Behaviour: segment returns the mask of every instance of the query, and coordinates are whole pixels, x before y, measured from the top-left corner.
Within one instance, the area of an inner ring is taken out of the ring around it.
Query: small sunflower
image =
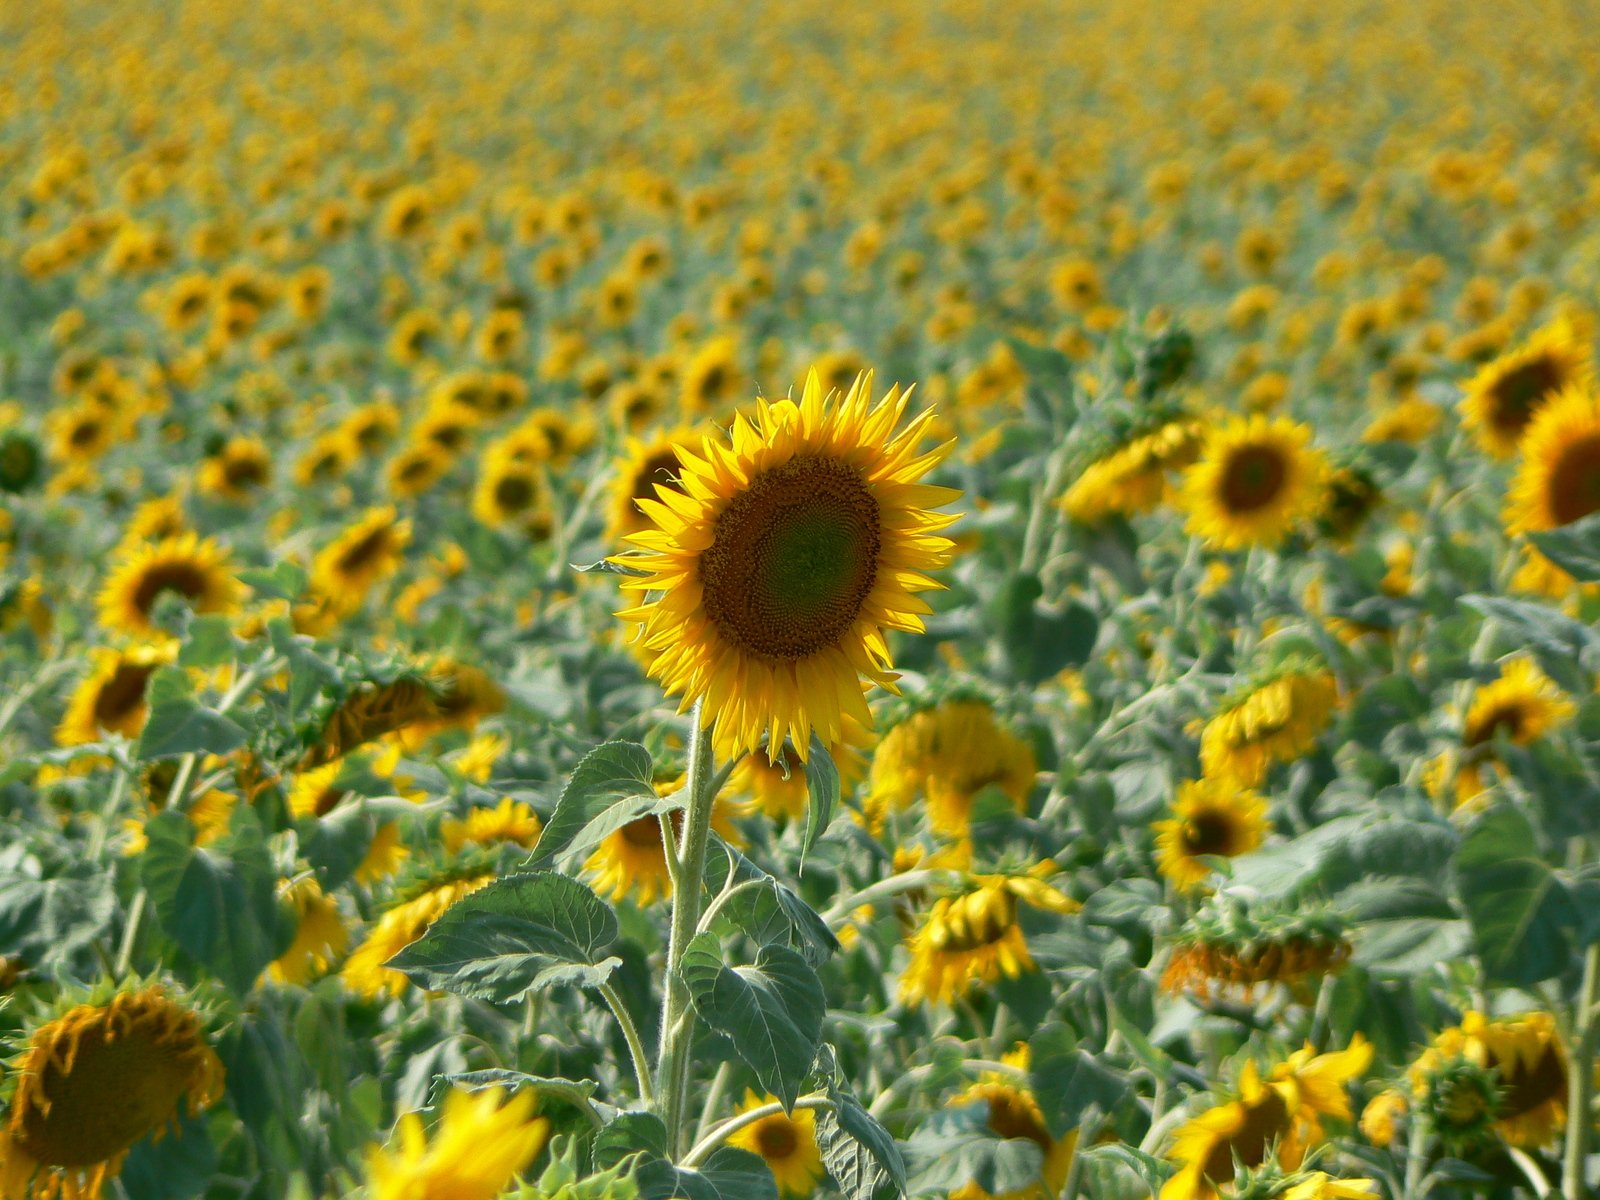
[[[947,452],[947,447],[918,455],[918,444],[931,412],[894,434],[909,398],[894,388],[880,405],[870,405],[871,375],[860,376],[845,399],[826,398],[813,374],[800,401],[759,402],[755,418],[736,417],[727,444],[707,436],[698,454],[680,449],[682,495],[668,488],[639,503],[656,526],[629,538],[642,552],[619,559],[648,573],[621,586],[656,595],[618,615],[638,625],[649,672],[686,709],[700,698],[724,757],[756,748],[765,733],[772,758],[787,737],[804,758],[813,727],[826,743],[842,741],[844,715],[872,727],[859,677],[893,687],[885,629],[921,630],[927,607],[914,593],[938,586],[924,573],[947,562],[952,543],[937,533],[957,518],[929,511],[959,493],[915,482]]]
[[[206,493],[241,503],[251,500],[258,490],[270,483],[272,476],[272,456],[265,444],[256,438],[235,437],[224,444],[216,454],[209,457],[201,464],[196,477],[199,488]]]
[[[505,797],[495,807],[475,807],[463,818],[448,818],[441,826],[440,835],[448,852],[454,856],[469,844],[483,845],[509,843],[530,847],[537,841],[542,827],[540,819],[528,804]]]
[[[743,393],[746,385],[744,375],[738,364],[736,343],[732,337],[719,337],[711,340],[692,356],[684,367],[680,392],[682,410],[687,416],[720,415]]]
[[[1329,468],[1324,454],[1310,445],[1311,429],[1286,418],[1260,415],[1236,418],[1208,431],[1197,461],[1188,468],[1183,478],[1181,500],[1188,514],[1188,531],[1217,549],[1232,550],[1254,545],[1275,546],[1302,521],[1315,515],[1321,505]]]
[[[866,805],[869,815],[879,820],[890,811],[903,810],[919,800],[924,800],[931,828],[949,838],[964,838],[969,834],[971,809],[977,796],[987,788],[998,788],[1018,811],[1025,810],[1038,770],[1032,745],[999,725],[991,705],[978,699],[956,699],[916,713],[886,732],[872,757]]]
[[[75,689],[56,731],[57,744],[64,746],[83,745],[100,741],[106,733],[118,733],[131,738],[139,736],[147,717],[146,688],[157,668],[175,661],[176,645],[168,642],[160,645],[131,646],[123,649],[98,649],[92,652],[93,669]]]
[[[1491,1019],[1478,1012],[1468,1011],[1457,1026],[1442,1030],[1409,1071],[1414,1095],[1419,1102],[1424,1100],[1430,1071],[1446,1060],[1458,1057],[1495,1072],[1499,1088],[1498,1101],[1491,1109],[1495,1130],[1511,1144],[1529,1150],[1549,1145],[1566,1124],[1567,1114],[1569,1060],[1552,1014],[1536,1011],[1509,1018]]]
[[[368,1152],[367,1175],[370,1200],[420,1200],[437,1197],[452,1200],[491,1200],[502,1195],[542,1149],[549,1135],[549,1120],[535,1115],[536,1095],[531,1089],[518,1092],[502,1104],[502,1091],[492,1087],[475,1093],[453,1088],[444,1098],[441,1117],[430,1139],[419,1113],[408,1113],[396,1127],[396,1146],[392,1149],[374,1147]]]
[[[792,1197],[809,1196],[825,1173],[815,1135],[815,1117],[810,1109],[796,1109],[792,1114],[774,1113],[740,1129],[728,1138],[727,1144],[759,1156],[771,1172],[782,1195]],[[776,1098],[747,1090],[740,1112],[748,1112],[774,1102]]]
[[[519,532],[536,540],[547,538],[553,530],[554,517],[550,504],[549,491],[541,467],[493,454],[484,455],[472,500],[472,513],[480,522],[493,528]]]
[[[399,518],[395,507],[371,508],[358,520],[343,531],[315,556],[312,573],[312,586],[319,593],[341,599],[364,596],[375,583],[393,574],[399,567],[411,538],[411,523]]]
[[[244,588],[234,576],[227,552],[214,541],[191,532],[126,549],[108,574],[97,599],[102,625],[133,637],[149,636],[161,633],[151,619],[159,597],[168,593],[177,594],[199,613],[231,613],[239,603]]]
[[[971,891],[938,899],[910,941],[910,959],[900,983],[900,997],[906,1004],[931,1003],[950,1004],[980,983],[991,983],[1002,977],[1015,978],[1035,969],[1018,918],[1018,901],[1058,914],[1077,911],[1079,904],[1033,876],[973,876]]]
[[[1146,511],[1171,498],[1168,472],[1188,467],[1198,455],[1206,431],[1203,423],[1186,417],[1166,422],[1133,437],[1088,465],[1058,502],[1064,511],[1075,520],[1089,524],[1115,514],[1130,515]]]
[[[1588,348],[1566,325],[1559,323],[1536,333],[1526,344],[1489,362],[1467,383],[1462,400],[1463,426],[1473,432],[1485,452],[1497,458],[1508,458],[1515,454],[1522,438],[1543,408],[1565,390],[1586,388],[1593,381],[1593,366]]]
[[[155,986],[119,993],[103,1004],[80,1004],[34,1030],[27,1049],[14,1066],[16,1084],[5,1129],[0,1135],[0,1189],[6,1197],[61,1196],[71,1200],[99,1200],[107,1181],[116,1177],[130,1148],[148,1135],[158,1136],[186,1110],[194,1115],[221,1097],[224,1068],[207,1042],[196,1014]]]
[[[454,455],[431,441],[403,449],[390,460],[386,468],[386,480],[390,492],[398,498],[413,498],[429,491],[448,473],[454,462]]]
[[[385,963],[422,936],[443,913],[459,900],[493,881],[491,873],[461,878],[451,878],[435,883],[386,911],[346,961],[340,973],[341,977],[354,992],[365,997],[400,996],[411,984],[403,973],[384,967]]]
[[[1455,789],[1457,806],[1475,798],[1488,787],[1485,772],[1497,770],[1493,744],[1502,732],[1514,745],[1527,745],[1539,739],[1573,716],[1577,707],[1531,659],[1519,658],[1504,666],[1500,678],[1475,689],[1463,725],[1460,749],[1456,763]],[[1447,756],[1430,763],[1426,777],[1431,789],[1438,792],[1450,765]]]
[[[1205,724],[1201,736],[1200,759],[1206,776],[1245,787],[1256,787],[1264,778],[1273,763],[1293,761],[1310,750],[1329,721],[1338,702],[1337,684],[1330,672],[1307,669],[1289,669],[1225,701],[1222,709]]]
[[[313,876],[308,875],[287,884],[280,889],[280,900],[294,915],[296,932],[292,943],[269,967],[270,976],[281,983],[304,984],[327,971],[332,961],[342,955],[348,942],[348,930],[340,913],[337,900],[325,894]]]
[[[1567,525],[1600,510],[1600,395],[1579,387],[1570,387],[1549,399],[1530,422],[1521,444],[1522,458],[1512,482],[1504,519],[1511,534],[1547,531]],[[1560,596],[1571,586],[1571,576],[1531,548],[1530,566],[1518,574],[1515,585]]]
[[[615,464],[617,473],[613,489],[607,531],[608,541],[616,543],[631,535],[651,527],[651,522],[638,501],[656,499],[658,487],[682,493],[684,489],[678,478],[681,470],[678,452],[680,447],[692,452],[698,441],[688,425],[655,434],[647,441],[629,436],[623,456]]]
[[[954,1107],[982,1104],[986,1107],[985,1124],[1000,1139],[1021,1139],[1039,1146],[1043,1159],[1040,1176],[1035,1184],[997,1194],[985,1190],[973,1180],[950,1192],[950,1200],[1053,1200],[1060,1195],[1071,1167],[1077,1140],[1076,1129],[1059,1140],[1051,1136],[1035,1096],[1008,1073],[992,1071],[953,1097],[949,1103]],[[1028,1048],[1025,1043],[1003,1056],[1002,1063],[1026,1072],[1029,1062]]]
[[[1202,857],[1233,857],[1257,849],[1270,828],[1263,798],[1247,789],[1205,778],[1181,785],[1171,818],[1154,822],[1159,870],[1180,890],[1190,891],[1200,886],[1213,873]]]

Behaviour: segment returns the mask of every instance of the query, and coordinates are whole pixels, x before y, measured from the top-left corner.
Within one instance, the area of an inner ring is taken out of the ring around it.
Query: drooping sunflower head
[[[680,466],[678,451],[680,447],[691,450],[699,443],[689,426],[680,426],[671,430],[659,432],[647,441],[629,436],[624,455],[617,460],[607,532],[607,539],[614,543],[649,527],[651,523],[638,503],[642,500],[656,500],[658,487],[683,493],[683,487],[679,480]]]
[[[150,678],[160,666],[175,661],[175,645],[169,642],[158,645],[132,646],[117,650],[101,648],[92,654],[93,670],[75,689],[56,732],[57,743],[63,746],[84,745],[99,741],[107,731],[135,738],[142,729],[148,713],[145,696]]]
[[[399,996],[411,985],[405,974],[383,966],[386,962],[423,935],[444,912],[457,901],[491,882],[495,875],[487,874],[446,875],[425,885],[386,911],[346,961],[340,973],[342,979],[357,994],[371,999],[382,995]]]
[[[959,493],[917,482],[949,449],[919,453],[918,444],[932,414],[926,413],[895,433],[909,397],[895,389],[876,407],[870,402],[870,375],[860,376],[846,398],[825,397],[814,374],[800,401],[758,402],[755,414],[736,417],[727,442],[707,436],[698,452],[679,449],[681,494],[667,488],[638,503],[655,526],[627,539],[641,550],[618,560],[645,572],[622,583],[625,589],[650,595],[618,615],[637,626],[649,673],[686,707],[704,698],[703,720],[714,728],[718,750],[726,756],[757,748],[764,734],[772,758],[787,738],[804,759],[813,729],[827,742],[842,741],[844,715],[872,726],[859,679],[893,687],[887,629],[920,631],[927,606],[914,593],[938,586],[925,572],[947,562],[952,543],[937,533],[957,518],[930,511]]]
[[[1159,869],[1180,890],[1192,890],[1203,883],[1213,869],[1201,859],[1208,857],[1233,857],[1258,848],[1269,828],[1265,801],[1254,791],[1205,778],[1181,785],[1171,818],[1154,823]]]
[[[198,613],[230,613],[237,607],[244,589],[234,575],[226,551],[215,542],[191,532],[128,548],[110,571],[97,598],[102,625],[137,638],[161,633],[151,618],[162,595],[176,595]]]
[[[1458,1025],[1441,1031],[1412,1067],[1409,1076],[1418,1105],[1431,1112],[1442,1108],[1455,1112],[1464,1131],[1476,1122],[1491,1121],[1496,1132],[1514,1146],[1531,1149],[1547,1145],[1566,1126],[1569,1064],[1564,1042],[1550,1013],[1539,1011],[1493,1020],[1478,1012],[1468,1011]],[[1480,1077],[1484,1071],[1492,1073],[1492,1091]]]
[[[797,1109],[792,1114],[774,1113],[743,1127],[728,1139],[728,1144],[758,1155],[772,1173],[783,1196],[802,1197],[811,1195],[824,1173],[815,1133],[815,1118],[811,1109]],[[776,1098],[747,1091],[739,1112],[749,1112],[774,1102]]]
[[[1170,497],[1168,472],[1188,467],[1198,455],[1204,438],[1204,424],[1189,417],[1180,417],[1136,434],[1088,465],[1058,502],[1070,517],[1088,524],[1114,514],[1130,515],[1149,510]]]
[[[1288,418],[1259,415],[1231,420],[1208,432],[1198,460],[1185,471],[1182,487],[1182,502],[1188,513],[1188,531],[1220,550],[1240,549],[1253,545],[1274,546],[1320,508],[1329,470],[1325,454],[1311,446],[1311,429]]]
[[[442,823],[440,835],[448,852],[453,856],[469,845],[494,845],[508,843],[529,847],[537,841],[542,828],[541,820],[528,804],[505,797],[497,805],[475,807],[462,818],[450,818]]]
[[[194,1114],[214,1103],[222,1093],[223,1067],[205,1037],[197,1014],[156,985],[118,993],[107,1002],[81,1004],[33,1030],[27,1049],[14,1064],[16,1082],[6,1128],[0,1135],[0,1184],[6,1196],[64,1196],[98,1200],[106,1181],[116,1176],[130,1148],[147,1135],[158,1135],[185,1110]]]
[[[1588,348],[1565,324],[1559,323],[1540,331],[1524,345],[1489,362],[1467,384],[1462,400],[1463,422],[1486,452],[1497,458],[1510,458],[1540,412],[1559,394],[1571,388],[1585,389],[1593,380],[1593,366]]]
[[[442,1116],[430,1139],[419,1113],[407,1113],[397,1125],[394,1149],[374,1147],[368,1152],[368,1188],[372,1200],[413,1200],[436,1197],[457,1200],[490,1200],[504,1193],[544,1146],[549,1134],[549,1119],[536,1115],[537,1095],[531,1090],[518,1091],[507,1101],[498,1087],[475,1092],[453,1089],[444,1097]]]
[[[1261,782],[1274,762],[1289,762],[1308,752],[1330,720],[1338,701],[1337,683],[1331,673],[1315,668],[1290,665],[1226,699],[1218,713],[1206,722],[1201,734],[1200,760],[1207,778],[1231,781],[1242,787],[1253,787]]]
[[[1176,936],[1170,959],[1161,979],[1161,988],[1174,995],[1191,992],[1205,999],[1216,992],[1249,1002],[1256,998],[1258,990],[1283,985],[1295,999],[1307,999],[1307,993],[1322,979],[1341,970],[1349,960],[1353,947],[1347,936],[1347,921],[1337,912],[1324,906],[1301,904],[1291,906],[1242,893],[1225,892],[1208,897],[1189,918]]]

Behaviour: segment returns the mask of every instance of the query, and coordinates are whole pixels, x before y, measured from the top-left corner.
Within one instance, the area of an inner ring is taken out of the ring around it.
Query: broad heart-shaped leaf
[[[209,970],[238,995],[246,993],[277,952],[278,909],[275,900],[276,873],[254,811],[241,805],[234,813],[229,834],[204,848],[193,846],[194,826],[184,814],[170,810],[159,813],[145,824],[148,845],[141,857],[141,878],[152,899],[159,926],[179,947]]]
[[[0,954],[15,955],[36,966],[55,966],[89,945],[106,930],[116,910],[116,898],[112,886],[112,875],[80,858],[66,865],[59,875],[46,879],[23,873],[0,874]]]
[[[653,785],[653,767],[648,750],[636,743],[617,741],[601,744],[585,756],[576,767],[527,863],[531,866],[548,866],[564,853],[574,855],[587,851],[613,832],[641,816],[662,814],[680,806],[679,802],[658,796]]]
[[[973,1182],[990,1194],[1004,1194],[1037,1185],[1043,1170],[1043,1156],[1040,1146],[1029,1139],[1002,1139],[988,1128],[988,1104],[975,1104],[942,1110],[923,1120],[906,1145],[913,1169],[910,1186],[913,1196],[935,1191],[942,1195]]]
[[[841,789],[839,773],[830,754],[817,736],[813,733],[805,769],[805,774],[808,790],[808,800],[801,856],[801,868],[803,871],[805,859],[830,823],[839,802]]]
[[[1532,825],[1520,811],[1503,805],[1483,814],[1470,825],[1454,859],[1455,887],[1466,909],[1480,958],[1491,979],[1523,987],[1558,974],[1567,967],[1570,952],[1569,931],[1575,931],[1579,923],[1566,887],[1541,857]]]
[[[454,903],[424,934],[386,963],[426,988],[504,1003],[516,1002],[532,992],[559,985],[595,986],[605,980],[621,959],[602,957],[618,936],[617,916],[587,886],[555,871],[536,871],[500,879]]]
[[[667,1133],[661,1118],[652,1113],[641,1111],[624,1111],[598,1131],[591,1146],[591,1154],[597,1169],[604,1170],[618,1165],[634,1154],[642,1154],[651,1159],[664,1159],[667,1155]]]
[[[1029,1041],[1031,1086],[1051,1135],[1059,1140],[1078,1127],[1086,1111],[1093,1107],[1104,1114],[1112,1113],[1128,1095],[1129,1085],[1122,1075],[1104,1065],[1076,1044],[1076,1040],[1064,1025],[1053,1024],[1037,1032]]]
[[[782,944],[799,953],[812,967],[819,967],[841,948],[839,942],[820,915],[792,890],[719,839],[714,839],[707,860],[706,880],[713,893],[750,881],[760,885],[740,892],[721,907],[719,927],[745,933],[758,944]]]
[[[820,1046],[814,1071],[833,1106],[815,1112],[815,1135],[824,1164],[845,1200],[881,1200],[905,1194],[907,1183],[905,1164],[895,1139],[852,1095],[839,1087],[837,1060],[831,1045]]]
[[[154,702],[136,747],[136,757],[141,761],[193,753],[226,754],[241,747],[247,739],[246,731],[226,716],[205,707],[191,698],[176,698]]]
[[[1484,616],[1496,619],[1528,643],[1553,655],[1568,659],[1581,659],[1592,668],[1595,651],[1600,650],[1600,637],[1588,626],[1547,605],[1487,595],[1469,595],[1461,598],[1461,603]]]
[[[496,1068],[438,1075],[434,1079],[429,1098],[430,1105],[437,1103],[450,1088],[455,1087],[474,1092],[494,1088],[510,1091],[530,1090],[576,1105],[582,1105],[593,1095],[598,1085],[593,1081],[540,1076],[509,1069]]]
[[[1528,533],[1528,537],[1540,552],[1581,582],[1600,582],[1600,514],[1592,514],[1572,523],[1549,531]]]
[[[718,937],[704,932],[688,943],[682,962],[682,973],[697,1013],[711,1029],[730,1038],[742,1060],[753,1070],[761,1084],[790,1110],[816,1056],[826,999],[814,969],[799,954],[782,946],[761,946],[753,966],[725,966]]]
[[[761,1158],[744,1150],[725,1146],[716,1150],[699,1171],[676,1167],[661,1158],[648,1160],[640,1166],[636,1175],[639,1200],[779,1200],[774,1175]]]

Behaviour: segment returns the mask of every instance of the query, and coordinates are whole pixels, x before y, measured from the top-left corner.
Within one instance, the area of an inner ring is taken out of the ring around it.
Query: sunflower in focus
[[[790,1197],[809,1196],[824,1174],[820,1151],[816,1141],[814,1112],[796,1107],[792,1114],[774,1113],[741,1128],[727,1139],[727,1144],[757,1155],[771,1171],[781,1194]],[[777,1097],[760,1095],[748,1089],[739,1112],[746,1113],[775,1102]]]
[[[1309,751],[1330,721],[1338,700],[1337,684],[1331,672],[1291,668],[1225,700],[1220,711],[1205,723],[1201,735],[1200,759],[1206,776],[1248,788],[1260,784],[1274,762],[1290,762]]]
[[[1538,332],[1524,345],[1487,363],[1466,385],[1461,404],[1464,427],[1472,432],[1485,452],[1496,458],[1509,458],[1517,452],[1520,441],[1542,409],[1558,395],[1570,389],[1584,390],[1593,382],[1593,366],[1589,350],[1565,323],[1559,322]]]
[[[1020,1139],[1037,1144],[1044,1159],[1037,1183],[997,1194],[987,1191],[974,1181],[969,1181],[950,1193],[950,1200],[1051,1200],[1060,1195],[1071,1167],[1077,1140],[1076,1129],[1059,1139],[1052,1137],[1036,1099],[1010,1072],[989,1071],[949,1101],[952,1108],[981,1104],[986,1108],[985,1123],[989,1130],[1002,1139]],[[1001,1062],[1025,1075],[1029,1064],[1029,1051],[1025,1042],[1002,1057]]]
[[[227,552],[214,541],[190,532],[125,549],[109,573],[96,599],[102,625],[133,637],[146,637],[162,633],[151,620],[158,600],[165,594],[176,594],[198,613],[231,613],[239,604],[243,589],[233,573]]]
[[[1201,859],[1208,857],[1233,857],[1258,849],[1270,827],[1263,798],[1251,790],[1206,778],[1182,784],[1171,817],[1154,823],[1159,870],[1179,889],[1188,892],[1202,885],[1214,869]]]
[[[1112,515],[1131,515],[1149,510],[1171,497],[1168,472],[1188,467],[1196,459],[1204,439],[1204,424],[1188,417],[1166,422],[1134,437],[1090,463],[1057,502],[1072,519],[1090,524]]]
[[[1494,1072],[1497,1094],[1487,1097],[1482,1114],[1492,1121],[1494,1130],[1513,1146],[1531,1150],[1550,1145],[1567,1121],[1569,1062],[1562,1037],[1550,1012],[1537,1011],[1495,1020],[1477,1011],[1468,1011],[1458,1025],[1441,1031],[1408,1071],[1414,1098],[1424,1107],[1439,1088],[1440,1068],[1454,1060],[1463,1060],[1475,1067]]]
[[[409,988],[410,982],[404,974],[383,965],[426,932],[439,917],[459,900],[493,881],[493,873],[455,878],[445,878],[431,883],[386,911],[347,960],[340,973],[343,980],[357,994],[370,999],[383,995],[397,997]]]
[[[946,563],[953,543],[937,534],[957,517],[931,512],[960,493],[916,482],[948,452],[947,446],[919,455],[918,444],[932,414],[926,413],[895,434],[910,396],[895,389],[876,407],[870,403],[871,375],[860,376],[846,398],[825,397],[814,374],[799,401],[758,402],[755,417],[737,416],[726,443],[708,436],[697,453],[680,449],[682,494],[657,488],[657,499],[638,502],[655,526],[628,538],[640,550],[617,560],[647,573],[622,583],[623,589],[654,594],[618,615],[637,626],[649,673],[685,708],[704,698],[704,716],[724,757],[755,749],[765,733],[771,759],[787,738],[804,759],[813,728],[825,742],[843,741],[846,714],[868,729],[873,723],[858,680],[893,687],[885,629],[920,631],[928,608],[914,593],[939,586],[924,573]]]
[[[520,1090],[502,1104],[503,1093],[497,1087],[475,1092],[452,1088],[443,1100],[442,1115],[430,1139],[419,1113],[409,1113],[397,1123],[394,1149],[375,1147],[369,1151],[367,1168],[368,1192],[372,1200],[491,1200],[503,1194],[543,1148],[549,1134],[549,1119],[535,1115],[537,1094],[530,1090]]]
[[[1259,415],[1233,419],[1207,432],[1198,459],[1184,472],[1180,499],[1188,514],[1188,531],[1216,549],[1235,550],[1254,545],[1277,546],[1299,523],[1316,515],[1322,505],[1329,467],[1324,453],[1311,446],[1311,429],[1288,418]]]
[[[92,671],[76,687],[56,731],[56,742],[62,746],[84,745],[100,741],[106,733],[118,733],[130,738],[138,736],[148,715],[146,692],[150,678],[160,666],[172,663],[176,656],[175,644],[167,642],[159,645],[139,645],[118,649],[98,648],[91,653]]]
[[[874,752],[869,774],[869,789],[865,805],[871,823],[879,825],[889,812],[904,810],[920,800],[925,802],[930,824],[937,833],[956,840],[969,834],[971,809],[977,796],[986,789],[997,788],[1019,813],[1025,810],[1038,770],[1032,745],[999,725],[990,703],[979,699],[956,699],[916,713],[886,732]]]
[[[680,447],[692,452],[698,441],[689,426],[680,426],[673,429],[659,432],[647,441],[629,436],[623,456],[617,460],[607,528],[607,540],[614,543],[650,527],[651,523],[639,504],[641,500],[656,500],[659,487],[683,494],[684,489],[679,481],[680,466],[678,452]]]
[[[8,1198],[63,1196],[73,1200],[99,1200],[108,1181],[117,1176],[131,1147],[149,1134],[158,1136],[185,1111],[195,1115],[221,1097],[224,1068],[206,1040],[197,1015],[156,985],[118,993],[104,1003],[82,1003],[32,1031],[28,1048],[16,1063],[9,1118],[0,1137],[0,1191]]]
[[[1568,525],[1600,510],[1600,396],[1582,387],[1569,387],[1547,401],[1530,422],[1521,444],[1522,457],[1512,482],[1505,513],[1506,528],[1511,534],[1542,532]],[[1572,585],[1571,575],[1530,546],[1526,566],[1516,575],[1514,586],[1562,597]]]
[[[1457,807],[1474,799],[1490,785],[1485,772],[1498,771],[1493,744],[1502,733],[1515,745],[1524,746],[1533,743],[1573,716],[1577,707],[1531,658],[1518,658],[1504,667],[1499,678],[1475,689],[1462,727],[1461,748],[1455,755],[1455,794]],[[1449,752],[1430,762],[1423,777],[1431,793],[1437,794],[1443,790],[1451,764]]]
[[[980,983],[992,983],[1003,977],[1015,978],[1035,969],[1018,918],[1019,901],[1060,915],[1077,911],[1078,903],[1033,876],[973,876],[971,889],[958,895],[939,898],[910,941],[910,959],[900,983],[900,998],[907,1004],[931,1003],[950,1004]]]

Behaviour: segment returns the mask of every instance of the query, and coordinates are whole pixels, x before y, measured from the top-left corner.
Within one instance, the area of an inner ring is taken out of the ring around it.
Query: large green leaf
[[[773,1174],[760,1157],[744,1150],[723,1146],[711,1155],[700,1171],[681,1168],[659,1158],[648,1160],[641,1165],[635,1177],[640,1200],[778,1200],[778,1192]]]
[[[193,845],[194,826],[185,815],[172,811],[161,812],[146,823],[147,846],[141,857],[141,879],[150,895],[161,930],[236,993],[244,995],[277,952],[279,915],[275,897],[277,874],[254,812],[242,806],[234,812],[230,834],[204,848]]]
[[[941,1195],[973,1183],[990,1194],[1002,1194],[1026,1189],[1038,1183],[1044,1166],[1041,1147],[1030,1139],[1002,1139],[987,1127],[988,1105],[980,1104],[944,1109],[923,1120],[906,1145],[913,1167],[910,1189],[914,1196],[936,1191]]]
[[[840,949],[840,943],[820,915],[799,895],[719,839],[715,840],[707,860],[707,883],[714,893],[743,884],[754,885],[739,889],[720,906],[717,927],[724,932],[742,932],[758,944],[783,944],[801,954],[813,967],[819,967]]]
[[[1038,1031],[1030,1040],[1030,1083],[1051,1135],[1059,1140],[1078,1127],[1085,1113],[1092,1108],[1103,1114],[1112,1114],[1129,1095],[1129,1084],[1121,1073],[1106,1066],[1076,1044],[1076,1039],[1064,1025],[1055,1024]]]
[[[15,955],[35,965],[50,966],[62,963],[100,937],[110,924],[117,905],[110,874],[81,859],[70,864],[58,875],[44,879],[28,873],[10,873],[0,876],[0,954]]]
[[[658,796],[653,785],[653,768],[649,752],[639,744],[622,741],[604,743],[588,753],[575,769],[529,860],[529,865],[546,867],[563,854],[576,855],[593,848],[604,838],[639,817],[664,813],[681,806],[678,801]]]
[[[649,1158],[664,1159],[668,1154],[667,1132],[661,1118],[653,1113],[641,1111],[624,1111],[597,1132],[591,1147],[591,1154],[597,1168],[602,1170],[617,1166],[634,1154],[642,1154]]]
[[[137,745],[136,757],[142,761],[193,753],[227,754],[243,745],[248,740],[245,730],[227,716],[205,707],[191,697],[164,699],[153,703]]]
[[[702,933],[689,942],[682,961],[682,972],[697,1013],[712,1030],[729,1038],[743,1061],[752,1068],[760,1084],[791,1109],[817,1053],[826,998],[815,972],[802,956],[784,946],[770,945],[759,947],[754,965],[733,967],[724,964],[720,942],[714,934]]]
[[[424,987],[502,1003],[517,1002],[533,992],[561,985],[594,986],[604,981],[622,960],[604,955],[619,935],[616,915],[590,888],[558,872],[538,871],[503,878],[455,902],[426,932],[387,963]]]
[[[801,860],[802,870],[806,857],[829,825],[839,802],[841,790],[839,773],[830,754],[817,737],[813,734],[805,768],[808,796]]]
[[[1600,646],[1600,636],[1588,626],[1547,605],[1487,595],[1469,595],[1461,598],[1461,603],[1485,617],[1496,619],[1524,641],[1557,657],[1569,660],[1583,658],[1586,662]]]
[[[826,1169],[846,1200],[883,1200],[906,1193],[907,1179],[905,1164],[894,1137],[841,1085],[833,1047],[825,1044],[820,1048],[815,1071],[833,1107],[815,1111],[815,1135]]]
[[[1533,827],[1520,811],[1505,805],[1484,813],[1470,825],[1454,860],[1455,888],[1465,906],[1480,959],[1491,979],[1523,987],[1563,972],[1570,954],[1569,932],[1576,930],[1579,921],[1566,888],[1540,854]]]
[[[1528,533],[1529,539],[1544,555],[1581,582],[1600,582],[1600,512],[1549,531]]]

